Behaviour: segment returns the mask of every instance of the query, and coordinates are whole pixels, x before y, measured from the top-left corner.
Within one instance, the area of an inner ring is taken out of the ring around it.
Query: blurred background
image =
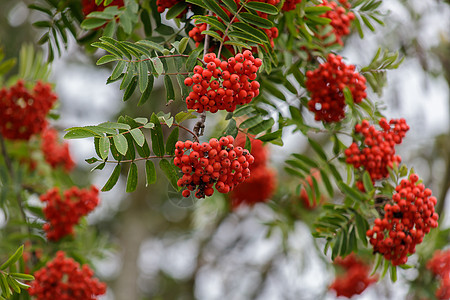
[[[95,259],[96,274],[109,285],[108,292],[104,299],[335,299],[335,294],[327,290],[334,277],[334,268],[329,264],[330,258],[323,255],[320,242],[312,239],[309,226],[311,219],[317,212],[304,211],[304,219],[294,220],[294,229],[286,238],[287,226],[283,226],[284,219],[266,204],[257,204],[253,208],[241,207],[231,213],[227,199],[220,195],[199,201],[179,198],[168,193],[169,185],[163,176],[158,176],[158,184],[147,187],[141,182],[136,192],[129,194],[124,193],[125,176],[112,191],[101,193],[102,204],[88,218],[88,223],[107,236],[109,247],[102,259]],[[345,59],[358,67],[367,65],[379,46],[400,52],[406,59],[398,70],[388,71],[388,85],[381,95],[370,94],[371,99],[385,102],[385,114],[390,118],[404,117],[412,128],[398,151],[407,165],[413,167],[443,205],[449,197],[450,173],[450,5],[449,1],[427,0],[390,0],[383,2],[382,9],[388,13],[385,27],[376,26],[376,34],[368,31],[363,41],[356,32],[349,37],[341,54]],[[88,54],[72,40],[60,58],[56,58],[52,66],[51,81],[55,86],[60,102],[58,110],[61,117],[52,124],[61,130],[69,127],[96,124],[109,120],[116,120],[119,112],[135,117],[149,117],[152,111],[166,111],[162,81],[156,81],[152,99],[143,107],[136,108],[137,99],[130,99],[126,106],[122,100],[122,93],[116,84],[105,85],[111,70],[94,65],[99,54]],[[7,58],[16,56],[23,43],[36,43],[41,33],[30,25],[41,17],[27,8],[32,1],[0,0],[0,45],[4,48]],[[270,146],[271,166],[277,170],[278,189],[271,202],[282,201],[295,182],[284,180],[283,161],[289,153],[306,148],[306,140],[298,134],[292,135],[286,132],[285,147]],[[102,187],[113,169],[89,173],[90,167],[83,160],[96,155],[91,140],[70,140],[70,149],[77,163],[75,183],[83,185],[90,181]],[[417,270],[401,270],[399,281],[393,285],[387,277],[354,299],[406,299],[410,289],[407,282],[417,277]],[[221,127],[220,116],[216,119],[208,115],[206,136]],[[442,216],[443,228],[450,227],[449,217]],[[440,209],[448,215],[450,208],[448,204]],[[174,103],[174,110],[183,105],[183,100]],[[279,226],[267,226],[275,223]]]

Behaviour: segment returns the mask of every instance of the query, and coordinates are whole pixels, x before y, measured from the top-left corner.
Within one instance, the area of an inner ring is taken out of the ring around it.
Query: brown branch
[[[204,133],[205,124],[206,118],[206,112],[204,112],[200,114],[200,119],[195,125],[193,129],[193,130],[198,137],[203,135]]]

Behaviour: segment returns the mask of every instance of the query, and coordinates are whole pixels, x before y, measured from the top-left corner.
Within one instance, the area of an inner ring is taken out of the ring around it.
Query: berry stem
[[[199,142],[199,136],[201,136],[202,134],[199,135],[198,132],[195,131],[195,129],[194,127],[194,131],[192,131],[189,129],[179,124],[173,123],[172,126],[175,126],[180,128],[183,129],[188,132],[192,135],[196,142]],[[161,123],[161,125],[168,125],[165,123]],[[205,117],[206,119],[206,114]]]
[[[244,5],[241,5],[241,6],[233,16],[233,17],[230,21],[230,22],[227,26],[224,32],[223,39],[223,40],[220,44],[219,49],[217,55],[218,58],[220,58],[222,48],[226,37],[227,37],[229,29],[231,25],[237,16],[244,7]],[[246,0],[244,4],[245,4],[251,0]]]

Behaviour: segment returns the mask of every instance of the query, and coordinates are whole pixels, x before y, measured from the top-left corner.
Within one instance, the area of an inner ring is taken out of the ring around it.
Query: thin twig
[[[222,42],[220,44],[217,56],[218,57],[220,58],[221,51],[226,37],[227,37],[228,33],[229,30],[231,25],[239,13],[244,7],[244,5],[242,5],[238,10],[231,20],[230,21],[225,30],[224,33]],[[246,0],[245,3],[249,2],[251,0]]]
[[[199,142],[199,136],[198,131],[196,134],[195,129],[194,127],[194,131],[192,131],[189,129],[179,124],[174,124],[176,123],[172,124],[172,126],[175,126],[180,128],[183,129],[191,134],[196,142]],[[166,125],[168,124],[162,123],[160,123]],[[206,119],[206,114],[205,117]]]
[[[208,35],[206,35],[204,41],[204,46],[203,55],[206,55],[207,51],[208,53],[209,48],[210,36]],[[210,24],[207,23],[206,30],[209,30],[210,28]],[[208,12],[208,16],[212,16],[212,11],[209,10]]]
[[[107,160],[102,162],[109,163],[129,163],[137,161],[153,159],[171,158],[175,157],[173,156],[175,155],[165,155],[161,156],[152,156],[136,158],[132,160],[125,160],[117,161],[113,161]]]

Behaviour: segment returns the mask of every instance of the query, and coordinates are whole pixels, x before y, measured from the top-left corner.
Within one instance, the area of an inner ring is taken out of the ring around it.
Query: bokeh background
[[[334,277],[334,270],[329,263],[330,259],[322,254],[320,241],[313,241],[306,221],[296,220],[294,231],[285,239],[286,228],[282,226],[268,227],[267,223],[284,222],[267,204],[259,204],[252,208],[243,207],[230,214],[227,202],[221,195],[199,201],[174,197],[168,193],[168,183],[163,176],[159,176],[158,184],[146,187],[141,183],[135,193],[124,194],[124,176],[112,191],[101,194],[102,205],[88,217],[88,224],[96,227],[107,239],[108,249],[102,258],[94,260],[98,276],[108,283],[109,289],[105,299],[335,299],[335,294],[327,290]],[[448,202],[443,209],[443,227],[449,227],[450,145],[450,93],[450,2],[435,0],[383,1],[382,8],[387,12],[386,27],[376,26],[376,33],[367,32],[364,41],[355,32],[349,37],[341,53],[347,61],[358,66],[367,65],[379,47],[397,50],[406,58],[399,69],[388,72],[388,85],[381,95],[371,94],[370,98],[385,103],[385,114],[391,118],[405,117],[411,129],[398,151],[408,166],[413,166],[442,203]],[[115,120],[121,112],[134,117],[149,117],[152,111],[169,110],[163,106],[163,84],[157,80],[151,101],[144,107],[136,108],[137,99],[131,99],[126,105],[121,101],[122,93],[116,84],[105,85],[111,70],[94,65],[99,53],[87,53],[72,40],[62,56],[54,60],[51,76],[60,100],[59,113],[61,117],[52,124],[61,130],[74,126],[90,125]],[[30,25],[41,17],[27,8],[31,1],[0,0],[0,45],[4,48],[7,58],[16,56],[22,44],[36,42],[41,33]],[[76,181],[79,185],[90,181],[101,187],[113,169],[90,173],[84,159],[95,155],[92,140],[70,140],[70,148],[77,163]],[[358,299],[406,299],[408,294],[408,280],[412,280],[419,274],[413,270],[401,270],[399,282],[392,284],[388,277],[367,289]],[[283,185],[296,183],[284,180],[283,161],[293,151],[306,151],[306,139],[286,132],[285,147],[271,146],[271,166],[277,169],[280,187],[272,201],[283,199]],[[206,136],[221,127],[220,118],[208,117]],[[180,100],[175,106],[184,104]]]

